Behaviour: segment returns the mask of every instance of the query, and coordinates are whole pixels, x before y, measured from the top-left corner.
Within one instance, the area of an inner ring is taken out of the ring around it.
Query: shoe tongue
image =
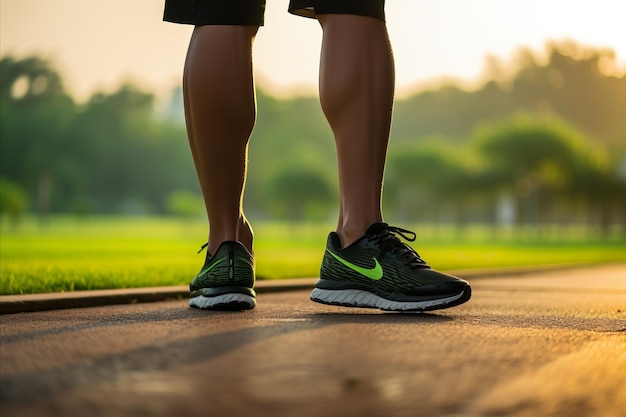
[[[379,234],[383,232],[388,229],[388,224],[383,222],[373,223],[368,229],[367,228],[366,235],[375,235]]]

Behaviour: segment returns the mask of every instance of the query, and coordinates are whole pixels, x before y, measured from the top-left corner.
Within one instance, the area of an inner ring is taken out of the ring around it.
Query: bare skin
[[[391,119],[394,91],[394,63],[385,23],[374,18],[351,15],[318,15],[324,33],[320,65],[320,102],[335,137],[339,167],[340,208],[337,231],[343,245],[347,246],[362,236],[371,224],[382,220],[381,201],[383,176]],[[252,47],[258,26],[201,26],[194,29],[186,60],[183,85],[188,136],[207,211],[210,226],[208,251],[213,254],[224,240],[239,241],[252,253],[253,232],[243,213],[242,200],[247,168],[247,145],[255,120],[256,112],[252,66]]]
[[[203,195],[210,226],[208,251],[213,254],[223,241],[240,241],[252,254],[253,232],[243,213],[242,201],[247,169],[247,144],[255,122],[256,109],[252,67],[252,44],[259,26],[201,26],[194,29],[187,56],[183,78],[184,101],[188,135],[196,169]]]
[[[382,221],[381,199],[384,168],[390,128],[394,93],[394,63],[385,23],[374,18],[351,15],[317,15],[324,32],[320,64],[320,99],[323,110],[334,134],[338,158],[340,206],[337,232],[344,247],[362,237],[371,224]]]

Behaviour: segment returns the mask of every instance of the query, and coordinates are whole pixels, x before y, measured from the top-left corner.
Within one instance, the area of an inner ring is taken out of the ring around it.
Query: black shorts
[[[165,0],[165,7],[163,20],[175,23],[190,24],[198,26],[203,25],[263,25],[266,0]],[[290,0],[289,13],[306,17],[314,18],[319,14],[348,14],[368,16],[384,21],[385,17],[384,10],[385,0]]]

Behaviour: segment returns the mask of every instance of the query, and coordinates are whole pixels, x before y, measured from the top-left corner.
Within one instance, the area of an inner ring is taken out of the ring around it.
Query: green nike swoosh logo
[[[370,279],[375,280],[380,280],[383,276],[383,270],[377,259],[374,257],[372,257],[376,265],[372,268],[367,268],[356,265],[342,258],[335,254],[331,251],[327,249],[327,252],[332,256],[338,261],[350,269]]]
[[[200,273],[198,273],[198,277],[199,277],[209,272],[216,266],[220,263],[225,260],[224,258],[220,258],[206,267],[206,268],[200,271]]]

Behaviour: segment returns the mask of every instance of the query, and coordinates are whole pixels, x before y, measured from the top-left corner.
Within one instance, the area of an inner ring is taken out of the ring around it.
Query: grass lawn
[[[18,230],[11,229],[7,223],[0,224],[0,294],[10,294],[171,285],[186,285],[202,265],[205,255],[196,253],[206,239],[206,226],[204,221],[187,221],[159,218],[114,218],[98,217],[82,220],[71,217],[53,217],[45,227],[41,227],[32,219],[26,219]],[[423,226],[413,228],[419,235],[414,247],[434,267],[443,270],[571,263],[589,263],[626,260],[626,241],[616,237],[606,241],[586,239],[583,232],[573,230],[566,239],[552,235],[548,238],[524,237],[509,235],[491,236],[486,228],[472,228],[462,235],[446,229]],[[312,277],[317,275],[327,233],[333,228],[332,224],[297,224],[255,223],[255,250],[258,279],[274,279],[298,277]]]

